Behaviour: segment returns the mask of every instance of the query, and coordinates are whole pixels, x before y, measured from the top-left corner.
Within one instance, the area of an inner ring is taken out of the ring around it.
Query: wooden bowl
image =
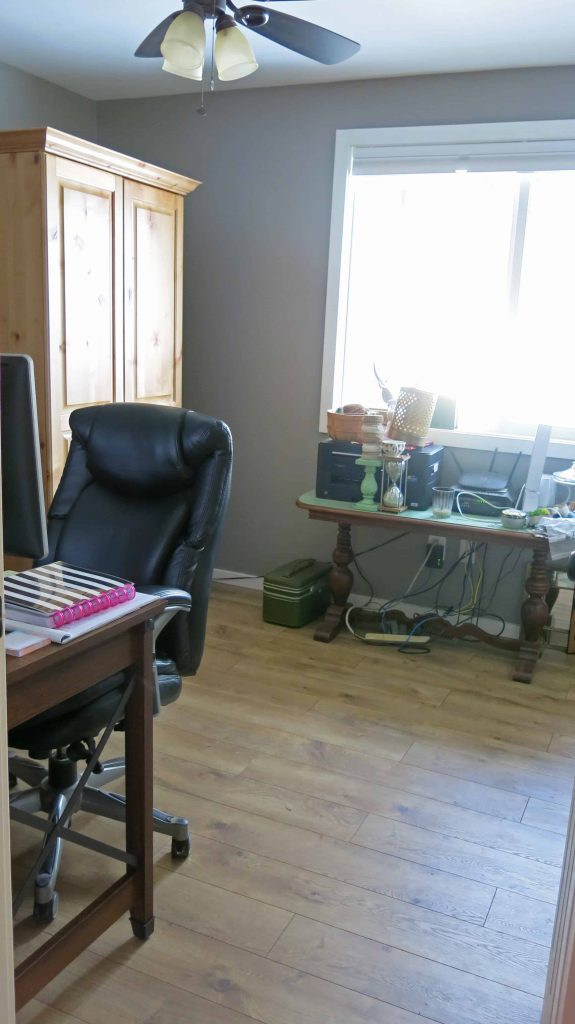
[[[327,430],[330,437],[335,440],[362,443],[363,415],[350,415],[331,411],[327,411]]]

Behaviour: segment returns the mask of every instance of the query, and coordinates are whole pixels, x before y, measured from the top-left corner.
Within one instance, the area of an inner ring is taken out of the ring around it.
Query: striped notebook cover
[[[71,623],[132,599],[136,593],[134,584],[124,579],[79,568],[63,562],[56,562],[20,572],[7,574],[4,579],[6,615],[13,620],[51,627],[60,628]]]

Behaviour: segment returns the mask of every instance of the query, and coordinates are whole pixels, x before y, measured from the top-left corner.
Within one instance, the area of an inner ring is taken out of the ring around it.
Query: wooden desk
[[[7,657],[7,708],[8,728],[18,725],[121,670],[133,666],[136,680],[125,713],[126,781],[126,852],[134,856],[135,864],[127,867],[125,874],[15,969],[16,1008],[20,1008],[116,920],[128,910],[134,935],[146,939],[153,931],[152,832],[152,792],[153,788],[152,735],[154,682],[153,669],[153,620],[163,609],[165,602],[156,600],[120,619],[65,645],[49,645],[21,659]]]
[[[547,599],[550,590],[549,547],[546,538],[529,530],[511,531],[503,529],[498,519],[469,518],[453,515],[446,519],[438,519],[430,512],[409,511],[400,514],[359,511],[354,503],[333,501],[317,498],[313,490],[304,494],[296,501],[296,505],[307,512],[311,519],[336,523],[338,528],[330,580],[333,601],[315,632],[315,639],[324,642],[332,641],[341,628],[353,582],[353,575],[349,567],[354,557],[351,541],[352,525],[377,527],[391,531],[427,535],[431,534],[447,538],[525,549],[532,552],[531,569],[525,585],[528,595],[521,607],[522,639],[495,637],[470,622],[455,626],[442,619],[426,624],[426,632],[434,632],[449,637],[475,637],[494,646],[517,652],[513,680],[530,683],[542,647],[544,630],[549,614]],[[394,616],[409,626],[416,622],[397,611]]]

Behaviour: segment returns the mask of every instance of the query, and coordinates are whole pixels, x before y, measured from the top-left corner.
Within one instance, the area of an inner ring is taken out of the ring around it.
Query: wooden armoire
[[[34,360],[40,434],[47,501],[51,499],[61,476],[69,444],[69,415],[75,407],[121,400],[181,405],[183,198],[200,183],[49,128],[0,133],[0,351],[28,353]]]

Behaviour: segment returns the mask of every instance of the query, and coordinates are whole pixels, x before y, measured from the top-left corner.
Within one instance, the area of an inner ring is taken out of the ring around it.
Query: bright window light
[[[458,400],[458,431],[437,430],[440,443],[514,451],[524,450],[525,437],[534,437],[538,422],[553,424],[551,447],[557,456],[575,455],[574,353],[575,291],[571,284],[575,259],[575,120],[563,120],[347,129],[336,132],[336,137],[319,431],[325,431],[325,410],[352,402],[377,407],[381,397],[372,366],[397,395],[401,387],[415,386]]]
[[[574,372],[575,368],[575,170],[508,171],[450,170],[431,173],[374,173],[350,175],[348,189],[350,220],[349,271],[340,285],[348,291],[339,309],[344,311],[342,401],[378,406],[381,397],[373,371],[373,363],[396,395],[401,386],[414,386],[458,398],[459,430],[475,433],[532,434],[538,422],[553,423],[555,437],[575,438]]]

